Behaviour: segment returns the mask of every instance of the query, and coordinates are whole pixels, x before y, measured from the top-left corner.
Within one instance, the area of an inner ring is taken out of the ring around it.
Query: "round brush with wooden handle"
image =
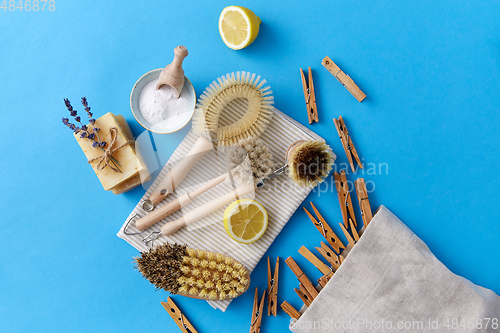
[[[231,154],[229,167],[232,168],[231,173],[233,177],[243,183],[248,183],[252,181],[259,181],[273,172],[275,164],[272,160],[272,155],[263,141],[255,137],[250,137],[240,141]],[[230,178],[229,172],[213,179],[190,193],[187,193],[150,213],[136,220],[135,224],[138,230],[142,231],[146,229],[177,211],[189,204],[197,197]]]
[[[260,181],[258,185],[250,184],[240,186],[234,190],[191,211],[179,219],[165,224],[161,229],[161,235],[171,235],[181,228],[197,221],[209,215],[225,205],[238,198],[246,195],[254,191],[259,187],[263,186],[264,182],[288,170],[288,177],[295,183],[301,186],[308,187],[315,186],[324,180],[331,170],[334,162],[334,156],[330,148],[324,141],[314,140],[307,141],[301,140],[291,145],[287,151],[285,158],[286,163],[280,168]]]

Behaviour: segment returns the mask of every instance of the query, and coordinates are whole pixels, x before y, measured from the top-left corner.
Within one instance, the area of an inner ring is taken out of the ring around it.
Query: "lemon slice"
[[[231,203],[225,211],[223,219],[225,230],[232,239],[238,242],[248,244],[255,242],[263,235],[267,228],[268,222],[268,216],[267,212],[263,206],[255,200],[245,199],[240,199]]]
[[[254,41],[258,34],[261,21],[252,11],[244,7],[238,6],[230,6],[225,8],[224,8],[219,18],[219,32],[225,44],[231,49],[238,50],[250,45]]]

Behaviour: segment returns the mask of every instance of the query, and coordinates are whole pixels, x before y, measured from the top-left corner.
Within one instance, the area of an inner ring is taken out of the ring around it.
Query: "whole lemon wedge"
[[[248,244],[255,242],[265,233],[268,225],[268,216],[267,212],[263,206],[255,200],[247,199],[241,199],[235,201],[228,206],[224,213],[223,220],[225,229],[229,236],[234,240],[241,243]]]
[[[250,45],[254,41],[258,34],[261,21],[252,11],[244,7],[238,6],[229,6],[224,8],[219,18],[219,32],[225,44],[231,49],[238,50]]]

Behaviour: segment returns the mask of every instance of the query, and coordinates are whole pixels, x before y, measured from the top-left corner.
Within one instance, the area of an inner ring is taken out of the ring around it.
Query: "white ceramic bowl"
[[[139,97],[142,90],[148,83],[158,78],[163,68],[155,69],[148,72],[139,78],[132,89],[130,97],[130,105],[132,113],[135,118],[140,125],[149,131],[159,134],[166,134],[175,132],[181,129],[187,125],[191,119],[194,113],[196,102],[196,94],[192,84],[186,76],[185,77],[184,87],[185,87],[189,94],[187,97],[190,102],[190,112],[184,112],[182,120],[171,127],[165,126],[160,133],[158,129],[152,130],[153,125],[146,121],[140,112],[139,107]]]

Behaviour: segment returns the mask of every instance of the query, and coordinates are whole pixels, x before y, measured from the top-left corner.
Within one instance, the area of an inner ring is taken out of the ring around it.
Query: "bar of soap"
[[[116,194],[123,193],[141,184],[141,176],[146,180],[149,178],[149,172],[144,162],[136,150],[135,143],[129,127],[123,116],[116,116],[110,112],[95,120],[95,126],[89,125],[89,132],[93,133],[93,126],[100,128],[99,135],[101,141],[106,141],[108,145],[111,143],[110,128],[115,127],[118,131],[116,140],[113,148],[120,146],[128,141],[133,141],[132,145],[127,145],[114,152],[113,156],[119,163],[118,169],[122,172],[115,172],[109,166],[101,170],[96,170],[100,160],[98,159],[90,163],[105,190],[107,191],[111,190]],[[93,141],[86,138],[81,138],[79,133],[75,137],[88,160],[101,156],[104,152],[100,149],[92,147]]]

